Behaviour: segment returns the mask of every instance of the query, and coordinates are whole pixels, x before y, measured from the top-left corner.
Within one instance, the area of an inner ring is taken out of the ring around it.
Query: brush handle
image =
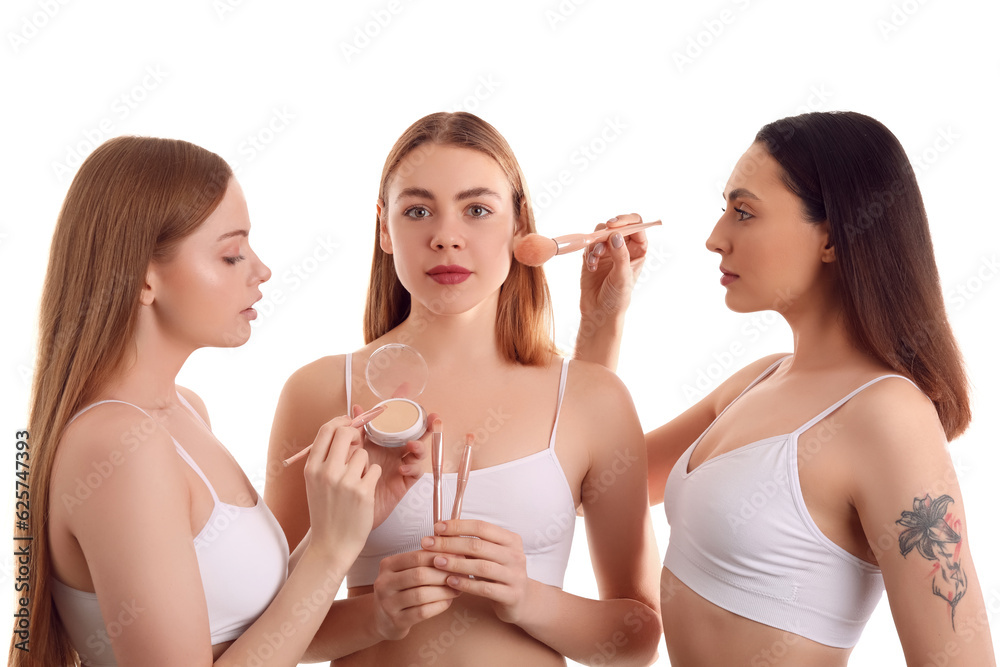
[[[616,232],[626,236],[652,226],[662,225],[661,219],[647,223],[640,223],[614,228],[610,228],[584,234],[570,234],[552,238],[557,246],[556,254],[563,254],[580,250],[591,244],[605,241]]]

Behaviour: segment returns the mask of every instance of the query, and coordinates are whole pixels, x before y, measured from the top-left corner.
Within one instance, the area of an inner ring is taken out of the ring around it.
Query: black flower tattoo
[[[913,511],[903,511],[900,519],[895,522],[905,528],[899,537],[899,547],[904,558],[915,548],[923,558],[935,562],[932,570],[932,592],[949,603],[953,630],[955,627],[955,607],[967,590],[967,578],[961,567],[960,554],[963,540],[958,531],[962,528],[958,519],[950,520],[952,515],[946,514],[947,506],[955,501],[950,496],[944,495],[932,500],[928,494],[922,498],[916,497],[913,502]]]

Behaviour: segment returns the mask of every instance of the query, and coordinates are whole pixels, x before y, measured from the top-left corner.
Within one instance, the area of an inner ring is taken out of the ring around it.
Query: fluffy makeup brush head
[[[558,247],[554,240],[539,234],[531,233],[521,238],[515,246],[513,253],[516,260],[522,264],[533,267],[542,265],[557,253]]]

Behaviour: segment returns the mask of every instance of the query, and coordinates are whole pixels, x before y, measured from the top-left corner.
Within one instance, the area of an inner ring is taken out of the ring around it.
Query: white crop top
[[[561,588],[570,553],[576,518],[573,494],[555,451],[556,433],[566,380],[569,360],[564,358],[561,371],[556,412],[548,445],[544,450],[498,465],[471,471],[463,501],[462,518],[482,520],[519,534],[522,539],[528,577],[545,584]],[[383,523],[371,532],[363,549],[347,574],[347,587],[369,586],[375,581],[381,558],[420,549],[420,538],[433,534],[433,475],[426,472],[407,492]],[[443,516],[450,517],[457,479],[457,473],[444,473],[442,481],[444,503]],[[351,355],[347,354],[346,365],[347,407],[351,407]]]
[[[701,597],[740,616],[840,649],[855,646],[884,589],[880,568],[854,556],[827,538],[813,521],[803,500],[798,471],[798,437],[867,387],[892,375],[883,375],[861,386],[792,432],[759,440],[712,458],[688,473],[691,455],[704,433],[688,448],[673,467],[665,486],[664,505],[670,527],[669,543],[663,565]],[[759,375],[726,409],[774,370],[783,358]]]
[[[221,502],[204,473],[178,442],[173,440],[178,454],[205,483],[214,501],[214,508],[205,525],[193,540],[207,604],[212,645],[236,639],[260,616],[283,585],[287,576],[289,549],[283,532],[259,493],[256,506],[242,507]],[[109,635],[102,617],[96,594],[71,588],[53,577],[51,581],[53,599],[61,620],[84,665],[98,667],[115,667],[117,663],[108,639]],[[75,415],[73,419],[94,407],[106,403],[120,403],[141,409],[124,401],[109,400],[91,404]],[[209,428],[188,402],[178,393],[181,403]]]

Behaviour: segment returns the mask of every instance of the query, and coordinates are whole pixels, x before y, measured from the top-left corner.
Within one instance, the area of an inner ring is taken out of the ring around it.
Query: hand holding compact
[[[375,491],[374,521],[372,528],[379,526],[389,515],[408,490],[422,475],[420,463],[427,455],[429,439],[432,435],[428,432],[423,435],[420,440],[410,440],[402,447],[394,447],[370,446],[365,448],[370,462],[381,466],[383,473]],[[353,411],[356,415],[362,414],[360,406],[354,406]],[[438,416],[432,413],[428,419],[435,420]]]

